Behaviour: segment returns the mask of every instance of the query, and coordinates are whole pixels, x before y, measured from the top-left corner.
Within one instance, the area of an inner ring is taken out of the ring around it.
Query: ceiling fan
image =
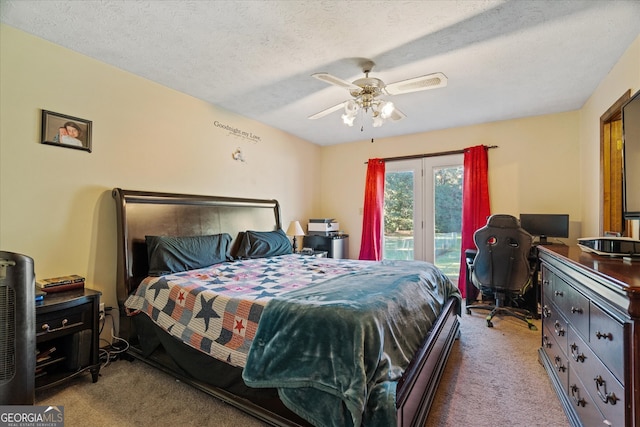
[[[371,61],[367,61],[361,64],[366,77],[355,80],[351,83],[327,73],[316,73],[311,76],[332,85],[348,89],[352,98],[308,117],[312,121],[344,108],[343,120],[346,125],[353,126],[353,122],[359,111],[372,114],[373,127],[379,127],[388,119],[395,121],[403,119],[405,115],[394,106],[392,102],[386,101],[380,97],[384,95],[390,96],[443,87],[447,86],[447,78],[444,74],[439,72],[387,84],[378,78],[368,77],[375,64]]]

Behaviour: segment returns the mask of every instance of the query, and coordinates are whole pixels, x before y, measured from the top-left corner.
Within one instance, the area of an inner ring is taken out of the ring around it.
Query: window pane
[[[461,237],[462,195],[462,188],[463,166],[433,168],[435,234],[434,245],[435,263],[455,284],[458,279],[460,263]]]
[[[402,171],[400,172],[386,172],[385,177],[384,229],[384,241],[383,258],[394,260],[414,260],[414,171]]]

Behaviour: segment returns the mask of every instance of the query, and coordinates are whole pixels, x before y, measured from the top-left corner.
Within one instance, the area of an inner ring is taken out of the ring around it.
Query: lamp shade
[[[291,221],[288,228],[286,232],[287,235],[292,236],[300,236],[305,234],[301,226],[299,221]]]

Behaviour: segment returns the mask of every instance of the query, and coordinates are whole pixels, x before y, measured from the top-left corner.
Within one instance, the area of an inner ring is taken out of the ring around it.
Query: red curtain
[[[477,249],[472,237],[475,231],[485,225],[490,212],[490,204],[488,184],[488,150],[486,146],[481,145],[464,149],[464,167],[462,213],[461,259],[458,286],[463,298],[466,297],[466,268],[465,249]]]
[[[367,173],[365,187],[365,191],[362,232],[359,260],[374,260],[378,261],[382,259],[382,226],[384,199],[385,167],[385,161],[375,158],[368,161]]]

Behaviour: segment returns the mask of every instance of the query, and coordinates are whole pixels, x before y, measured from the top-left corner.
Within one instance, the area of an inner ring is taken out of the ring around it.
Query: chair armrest
[[[472,274],[474,267],[474,261],[477,254],[477,249],[465,249],[466,274],[466,304],[468,305],[474,302],[477,295],[477,290],[472,282]]]
[[[465,252],[465,260],[468,267],[472,267],[474,263],[475,258],[477,254],[477,250],[475,249],[466,249]]]

